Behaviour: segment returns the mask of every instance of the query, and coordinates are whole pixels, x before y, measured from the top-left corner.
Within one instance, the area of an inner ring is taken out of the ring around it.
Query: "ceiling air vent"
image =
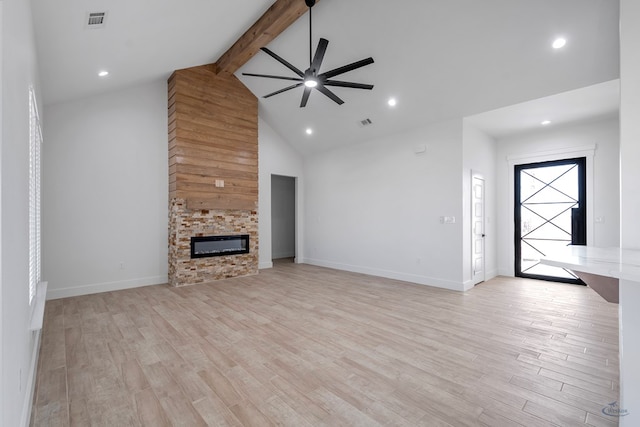
[[[372,123],[371,119],[367,118],[360,121],[359,120],[359,124],[361,127],[365,127],[371,125]]]
[[[96,29],[105,27],[106,22],[107,12],[87,12],[86,20],[86,24],[87,28]]]

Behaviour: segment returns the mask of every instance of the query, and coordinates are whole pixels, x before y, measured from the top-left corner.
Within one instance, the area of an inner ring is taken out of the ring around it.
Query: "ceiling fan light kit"
[[[299,77],[291,77],[272,75],[249,73],[243,73],[243,75],[248,76],[267,78],[292,81],[295,83],[287,87],[268,94],[263,97],[266,98],[303,86],[304,89],[300,106],[301,108],[306,106],[312,89],[316,89],[339,105],[345,103],[336,94],[326,87],[340,87],[371,90],[374,86],[370,84],[366,84],[342,81],[331,79],[334,77],[365,66],[373,63],[375,61],[371,57],[322,73],[319,72],[329,41],[323,38],[320,39],[314,55],[312,57],[312,8],[315,4],[315,0],[305,0],[306,5],[309,7],[309,48],[310,64],[308,69],[303,72],[264,46],[260,49],[296,74]]]

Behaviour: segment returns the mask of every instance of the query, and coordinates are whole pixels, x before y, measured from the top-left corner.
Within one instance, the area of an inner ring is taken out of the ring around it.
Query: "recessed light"
[[[311,128],[307,128],[305,132],[306,132],[307,135],[311,135],[313,134],[313,130]]]
[[[109,72],[105,70],[101,71],[98,74],[99,77],[105,77],[110,74],[109,73]]]
[[[558,37],[553,41],[552,46],[554,49],[558,49],[562,48],[566,45],[567,41],[566,39],[562,37]]]
[[[541,125],[546,126],[552,123],[551,122],[550,120],[545,120],[541,122]]]
[[[387,103],[388,103],[389,106],[393,107],[397,105],[397,100],[394,98],[390,98]]]

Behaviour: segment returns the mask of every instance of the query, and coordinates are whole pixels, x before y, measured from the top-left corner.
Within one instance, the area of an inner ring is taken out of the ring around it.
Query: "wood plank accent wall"
[[[216,65],[212,64],[175,71],[168,80],[169,184],[169,199],[185,199],[189,209],[257,210],[258,196],[258,100],[235,76],[224,73],[216,74]],[[224,180],[224,188],[215,187],[216,180]]]

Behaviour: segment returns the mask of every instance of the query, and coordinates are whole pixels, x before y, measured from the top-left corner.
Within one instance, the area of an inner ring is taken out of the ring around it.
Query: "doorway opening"
[[[278,175],[271,175],[271,211],[272,261],[279,264],[289,262],[295,262],[296,250],[296,178]]]
[[[540,264],[540,258],[563,246],[586,244],[586,157],[519,165],[515,165],[515,214],[515,276],[577,284],[585,284],[569,270]]]

